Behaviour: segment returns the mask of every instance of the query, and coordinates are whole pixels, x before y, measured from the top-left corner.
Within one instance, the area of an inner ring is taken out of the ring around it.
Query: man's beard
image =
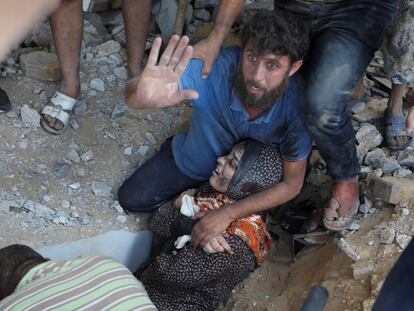
[[[249,107],[258,108],[264,110],[269,110],[276,103],[279,98],[288,87],[288,82],[289,76],[287,72],[285,76],[279,86],[269,91],[265,91],[262,96],[258,97],[248,91],[250,87],[254,86],[260,89],[264,90],[263,86],[250,80],[251,81],[245,81],[244,78],[241,65],[239,65],[236,71],[234,86],[235,93],[244,107]]]

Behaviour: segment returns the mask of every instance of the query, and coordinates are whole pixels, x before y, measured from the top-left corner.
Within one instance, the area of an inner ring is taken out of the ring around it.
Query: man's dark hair
[[[243,50],[251,39],[252,44],[259,54],[261,54],[268,49],[276,55],[288,55],[290,59],[291,63],[293,63],[304,58],[309,47],[309,33],[307,25],[299,19],[284,12],[277,10],[271,11],[262,9],[255,12],[246,23],[243,27],[241,34],[241,42]]]
[[[0,249],[0,300],[6,297],[12,293],[15,289],[18,283],[27,271],[24,267],[27,263],[35,262],[40,263],[47,260],[42,257],[42,256],[31,248],[24,245],[16,244]]]

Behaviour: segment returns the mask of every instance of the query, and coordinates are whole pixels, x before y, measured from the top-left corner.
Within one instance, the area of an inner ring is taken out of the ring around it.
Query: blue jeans
[[[406,311],[410,311],[414,310],[414,268],[413,264],[414,252],[414,240],[411,241],[391,270],[386,279],[372,310],[373,311],[387,311],[391,310]]]
[[[356,151],[356,140],[350,117],[347,111],[347,104],[354,88],[363,75],[374,53],[381,45],[388,27],[391,23],[398,8],[397,0],[346,0],[336,3],[322,3],[314,2],[310,4],[305,1],[297,0],[275,0],[275,8],[283,10],[309,21],[311,40],[311,47],[304,63],[303,74],[307,84],[304,105],[305,119],[317,147],[326,163],[329,174],[336,180],[350,180],[359,173],[359,166]]]

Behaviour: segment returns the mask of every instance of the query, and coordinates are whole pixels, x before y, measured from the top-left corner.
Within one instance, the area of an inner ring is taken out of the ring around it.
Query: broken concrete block
[[[44,81],[56,81],[61,79],[61,74],[59,62],[56,54],[46,52],[42,51],[38,51],[26,54],[20,56],[20,64],[25,75],[27,77]]]
[[[398,159],[399,162],[401,166],[403,166],[414,167],[414,149],[410,148],[407,148],[399,154]]]
[[[374,269],[374,264],[371,262],[357,262],[352,265],[353,271],[353,276],[355,280],[359,280],[367,278],[371,273]]]
[[[386,202],[393,204],[398,204],[403,201],[414,201],[414,179],[403,178],[391,176],[385,176],[383,177],[375,177],[371,179],[370,184],[371,190],[374,197]]]
[[[40,114],[34,109],[25,104],[20,110],[21,116],[23,123],[31,127],[37,128],[35,127],[40,127]]]
[[[107,197],[111,197],[112,195],[112,187],[103,182],[94,180],[91,185],[91,190],[94,195],[98,196]]]
[[[372,167],[374,160],[379,159],[386,157],[386,155],[383,150],[379,148],[375,148],[367,153],[364,159],[364,164]]]
[[[392,228],[386,227],[384,227],[379,229],[379,239],[380,243],[385,244],[391,244],[394,242],[395,236],[395,230]]]
[[[385,157],[378,159],[374,159],[372,162],[372,166],[375,168],[379,168],[386,174],[393,174],[394,172],[395,171],[401,168],[401,167],[396,159],[392,158]]]
[[[356,134],[356,138],[359,145],[363,145],[367,152],[379,146],[383,141],[383,137],[381,134],[374,125],[370,124],[363,124]]]

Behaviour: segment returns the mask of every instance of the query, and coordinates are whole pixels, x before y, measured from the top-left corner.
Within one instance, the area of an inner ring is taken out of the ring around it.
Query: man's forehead
[[[259,56],[264,58],[269,59],[279,60],[283,58],[289,58],[289,56],[287,55],[283,55],[275,54],[272,50],[268,49],[265,50],[260,52],[260,54],[257,48],[252,45],[251,39],[246,46],[244,50],[244,53],[249,52],[253,53]]]

